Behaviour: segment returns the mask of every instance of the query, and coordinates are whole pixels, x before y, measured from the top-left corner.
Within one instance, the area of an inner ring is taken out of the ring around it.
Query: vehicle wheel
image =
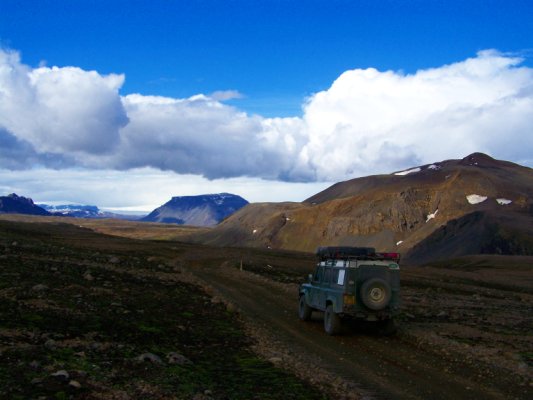
[[[331,304],[327,306],[324,315],[324,328],[327,334],[331,335],[335,335],[339,333],[341,328],[341,320],[338,314],[335,313]]]
[[[362,301],[366,307],[372,310],[382,310],[388,305],[391,298],[391,290],[390,286],[387,282],[382,279],[378,278],[374,278],[368,280],[362,284],[360,292],[360,296]]]
[[[377,326],[378,332],[379,335],[388,336],[394,335],[397,331],[397,328],[394,320],[392,318],[390,319],[389,319],[377,322]]]
[[[305,298],[305,295],[301,295],[303,296],[300,296],[299,307],[299,317],[301,320],[306,321],[310,320],[313,309],[307,305]]]

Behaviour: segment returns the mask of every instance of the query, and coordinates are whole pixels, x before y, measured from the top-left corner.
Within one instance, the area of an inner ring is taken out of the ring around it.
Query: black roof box
[[[322,260],[329,259],[345,259],[363,257],[370,257],[375,256],[376,253],[375,248],[367,247],[339,247],[330,246],[326,247],[319,247],[316,252],[317,257]]]

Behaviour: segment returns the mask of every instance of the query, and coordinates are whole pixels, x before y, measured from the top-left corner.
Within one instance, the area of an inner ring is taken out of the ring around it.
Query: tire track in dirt
[[[308,324],[297,319],[297,292],[295,286],[277,283],[245,271],[220,267],[191,269],[195,276],[217,291],[225,300],[235,304],[271,349],[271,354],[281,354],[283,361],[301,368],[308,366],[309,371],[296,371],[314,382],[320,382],[321,373],[331,381],[332,376],[341,378],[331,383],[339,385],[334,391],[349,398],[455,399],[483,398],[488,399],[508,399],[509,394],[485,384],[475,369],[456,360],[453,367],[437,353],[424,348],[423,344],[406,334],[400,334],[392,338],[379,337],[347,329],[347,333],[336,338],[324,334],[320,312],[314,312],[313,320]]]

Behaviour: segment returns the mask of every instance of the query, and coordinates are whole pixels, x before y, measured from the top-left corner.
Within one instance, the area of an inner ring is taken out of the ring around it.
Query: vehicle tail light
[[[399,261],[400,259],[400,253],[386,252],[388,253],[376,253],[376,256],[383,259],[390,260]]]
[[[354,305],[355,303],[355,296],[353,295],[348,294],[344,294],[343,298],[345,307],[347,305]]]

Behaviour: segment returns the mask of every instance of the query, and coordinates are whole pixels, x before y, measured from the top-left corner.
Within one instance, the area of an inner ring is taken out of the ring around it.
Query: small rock
[[[273,357],[269,359],[269,363],[270,362],[274,364],[276,364],[282,362],[282,358],[280,357]]]
[[[13,247],[14,247],[18,246],[18,242],[17,241],[13,241],[11,245]]]
[[[233,313],[237,311],[237,307],[233,304],[232,303],[228,303],[226,306],[226,310],[231,313]]]
[[[113,256],[109,258],[109,263],[113,264],[117,264],[121,261],[120,260],[118,257],[114,256]]]
[[[53,377],[63,382],[66,382],[69,378],[70,377],[69,373],[65,370],[60,370],[50,375]]]
[[[169,352],[166,357],[169,364],[175,364],[183,366],[184,365],[192,364],[193,363],[189,359],[182,355],[176,352]]]
[[[71,380],[68,385],[71,387],[78,389],[80,389],[81,388],[81,384],[77,381],[75,380]]]
[[[144,353],[137,357],[136,356],[136,360],[143,362],[147,361],[156,364],[161,364],[163,363],[160,357],[152,353]]]
[[[29,363],[29,367],[36,370],[40,368],[41,364],[36,360],[34,360]]]
[[[43,292],[48,290],[50,288],[46,285],[42,284],[38,284],[34,286],[33,286],[31,290],[35,292]]]
[[[415,315],[408,313],[403,314],[409,319],[416,319]]]
[[[94,278],[90,272],[91,271],[88,271],[84,273],[83,278],[88,281],[93,281],[94,279]]]
[[[442,311],[438,313],[437,316],[439,318],[444,318],[448,317],[448,313],[446,311]]]
[[[96,350],[96,351],[100,349],[102,346],[102,344],[98,342],[94,342],[90,344],[89,347],[92,350]]]
[[[528,365],[524,362],[522,362],[518,364],[518,368],[519,370],[523,370],[524,371],[528,369]]]
[[[38,385],[42,383],[44,381],[40,378],[36,378],[32,379],[30,383],[33,385]]]
[[[52,339],[48,339],[44,344],[44,347],[50,350],[55,350],[56,348],[56,341]]]

